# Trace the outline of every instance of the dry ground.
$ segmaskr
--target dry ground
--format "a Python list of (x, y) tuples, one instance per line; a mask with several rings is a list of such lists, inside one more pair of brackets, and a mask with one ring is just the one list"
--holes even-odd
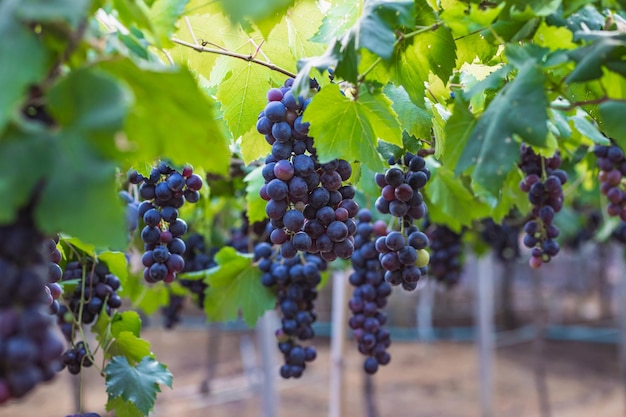
[[(476, 353), (472, 344), (436, 343), (405, 343), (392, 344), (392, 362), (375, 376), (375, 396), (379, 417), (480, 417)], [(157, 403), (153, 417), (244, 417), (261, 416), (261, 400), (244, 373), (240, 352), (240, 337), (249, 333), (222, 333), (220, 337), (220, 355), (212, 393), (207, 395), (200, 393), (200, 386), (207, 373), (207, 331), (180, 329), (169, 331), (152, 328), (143, 333), (151, 342), (158, 359), (169, 366), (174, 375), (174, 390), (164, 389)], [(624, 415), (616, 347), (610, 345), (549, 342), (546, 347), (546, 355), (549, 394), (553, 417), (616, 417)], [(528, 343), (497, 350), (495, 361), (495, 417), (539, 417), (538, 404), (533, 375), (532, 347)], [(328, 414), (329, 345), (327, 339), (318, 343), (319, 357), (300, 380), (278, 381), (279, 409), (278, 417), (320, 417)], [(74, 400), (71, 377), (65, 373), (52, 383), (41, 387), (21, 402), (0, 408), (0, 417), (62, 417), (74, 411)], [(345, 375), (344, 416), (366, 416), (363, 389), (362, 359), (350, 341), (345, 358)], [(85, 405), (88, 411), (102, 412), (105, 399), (103, 381), (91, 368), (84, 380)]]

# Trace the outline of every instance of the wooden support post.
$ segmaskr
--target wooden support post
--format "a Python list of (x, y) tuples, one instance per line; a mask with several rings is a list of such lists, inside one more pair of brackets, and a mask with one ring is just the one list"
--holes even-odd
[(278, 398), (276, 384), (276, 377), (278, 373), (276, 339), (274, 335), (274, 330), (280, 327), (280, 323), (275, 310), (269, 310), (259, 320), (256, 327), (257, 339), (261, 351), (262, 373), (263, 376), (259, 394), (261, 395), (262, 405), (262, 417), (275, 417), (278, 413)]
[(332, 277), (332, 318), (330, 358), (329, 407), (329, 417), (340, 417), (344, 415), (344, 400), (345, 394), (343, 391), (344, 378), (343, 377), (345, 364), (344, 361), (344, 356), (346, 333), (346, 316), (347, 304), (346, 299), (348, 280), (348, 272), (344, 271), (334, 271)]
[(480, 397), (481, 413), (482, 417), (494, 417), (495, 415), (493, 408), (493, 355), (495, 347), (494, 308), (494, 291), (493, 264), (491, 254), (476, 259), (476, 286), (475, 309), (475, 318), (477, 333), (475, 338), (478, 355), (478, 363), (479, 367), (478, 371), (480, 384)]

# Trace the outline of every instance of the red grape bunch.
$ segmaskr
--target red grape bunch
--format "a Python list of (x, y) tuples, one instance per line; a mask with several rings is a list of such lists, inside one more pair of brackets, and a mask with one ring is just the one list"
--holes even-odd
[(384, 326), (388, 318), (380, 309), (384, 308), (393, 289), (384, 278), (385, 272), (381, 266), (376, 248), (374, 243), (375, 239), (385, 236), (387, 232), (386, 224), (380, 220), (372, 224), (372, 213), (366, 209), (360, 209), (357, 218), (357, 232), (355, 238), (355, 250), (351, 260), (354, 271), (349, 277), (349, 281), (355, 288), (348, 305), (352, 315), (348, 323), (358, 344), (358, 351), (367, 357), (364, 362), (364, 369), (366, 373), (373, 374), (377, 372), (379, 365), (387, 365), (392, 358), (386, 349), (391, 345), (390, 333)]
[(521, 161), (519, 166), (526, 176), (520, 183), (520, 189), (528, 194), (529, 201), (533, 206), (529, 221), (524, 225), (525, 236), (523, 241), (524, 245), (532, 250), (529, 263), (532, 268), (539, 268), (542, 264), (550, 261), (551, 257), (555, 256), (560, 250), (559, 244), (555, 240), (559, 233), (558, 228), (553, 224), (554, 216), (562, 209), (564, 197), (562, 187), (567, 181), (567, 173), (560, 169), (561, 161), (558, 151), (550, 158), (545, 158), (535, 153), (529, 145), (521, 144)]
[(292, 79), (288, 79), (281, 88), (273, 88), (267, 93), (268, 103), (258, 118), (257, 129), (272, 146), (271, 155), (266, 158), (262, 172), (265, 182), (260, 191), (260, 195), (266, 202), (266, 213), (274, 228), (270, 235), (271, 243), (279, 245), (282, 257), (288, 259), (294, 257), (298, 251), (320, 254), (325, 261), (332, 261), (338, 257), (348, 259), (354, 250), (353, 237), (356, 230), (354, 219), (359, 207), (353, 200), (356, 190), (350, 185), (344, 184), (353, 173), (349, 162), (341, 159), (319, 164), (315, 151), (313, 138), (308, 136), (309, 124), (302, 121), (302, 114), (311, 100), (293, 96), (291, 91)]
[(391, 231), (385, 236), (378, 237), (375, 243), (375, 247), (379, 254), (380, 263), (385, 271), (385, 280), (392, 286), (402, 285), (405, 290), (411, 291), (416, 289), (420, 278), (428, 272), (429, 254), (426, 250), (430, 240), (413, 222), (426, 216), (427, 210), (421, 190), (430, 178), (430, 170), (426, 168), (424, 157), (408, 153), (397, 161), (389, 160), (391, 164), (398, 162), (397, 166), (392, 167), (383, 174), (378, 172), (375, 176), (375, 181), (381, 189), (381, 196), (376, 200), (375, 207), (381, 214), (390, 214), (399, 219), (400, 231)]
[(626, 174), (626, 158), (623, 151), (619, 146), (613, 144), (609, 146), (596, 146), (594, 150), (600, 170), (599, 177), (601, 193), (606, 196), (609, 201), (607, 208), (607, 213), (611, 216), (619, 216), (622, 221), (626, 221), (626, 190), (623, 185), (622, 179)]
[(196, 203), (200, 197), (199, 191), (204, 183), (199, 175), (195, 174), (190, 166), (184, 167), (181, 173), (165, 163), (161, 162), (151, 170), (149, 177), (144, 177), (135, 170), (131, 170), (128, 177), (130, 184), (140, 184), (139, 193), (143, 200), (138, 209), (138, 215), (145, 225), (141, 232), (141, 237), (144, 242), (145, 253), (142, 258), (142, 262), (145, 267), (144, 274), (144, 279), (151, 284), (160, 281), (170, 283), (175, 279), (175, 275), (183, 270), (185, 246), (182, 236), (187, 232), (187, 223), (179, 217), (178, 210), (186, 203)]

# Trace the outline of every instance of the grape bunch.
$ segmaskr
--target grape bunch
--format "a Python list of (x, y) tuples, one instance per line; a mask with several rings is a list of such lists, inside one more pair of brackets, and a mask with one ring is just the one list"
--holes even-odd
[(505, 262), (517, 259), (520, 255), (519, 241), (520, 227), (510, 225), (506, 220), (499, 224), (495, 223), (491, 218), (482, 221), (482, 228), (480, 232), (482, 238), (495, 252), (500, 261)]
[(439, 282), (448, 286), (452, 286), (458, 283), (462, 272), (462, 262), (461, 258), (462, 252), (462, 233), (456, 233), (444, 225), (432, 224), (426, 229), (430, 240), (431, 255), (430, 262), (430, 274)]
[(358, 351), (367, 357), (364, 363), (364, 369), (366, 373), (373, 374), (377, 372), (379, 365), (387, 365), (390, 361), (392, 356), (385, 350), (391, 345), (390, 332), (383, 327), (387, 320), (387, 316), (379, 310), (384, 308), (393, 288), (384, 280), (385, 272), (381, 265), (375, 245), (375, 240), (387, 234), (387, 228), (384, 222), (378, 221), (372, 224), (372, 213), (366, 209), (361, 209), (357, 216), (357, 232), (355, 238), (355, 250), (351, 260), (354, 271), (349, 278), (351, 285), (355, 287), (352, 297), (349, 301), (349, 308), (352, 314), (348, 323), (358, 344)]
[(260, 113), (257, 124), (257, 131), (265, 136), (266, 141), (272, 146), (272, 152), (266, 159), (262, 172), (265, 182), (260, 191), (260, 195), (266, 202), (266, 213), (273, 227), (270, 237), (272, 243), (280, 246), (282, 258), (293, 258), (299, 251), (319, 254), (325, 260), (330, 262), (338, 257), (348, 259), (354, 251), (353, 238), (356, 228), (354, 217), (358, 211), (358, 206), (354, 201), (355, 189), (350, 185), (344, 184), (352, 174), (352, 168), (348, 161), (337, 159), (321, 164), (317, 159), (313, 138), (308, 136), (309, 124), (302, 121), (302, 114), (311, 100), (293, 96), (291, 91), (292, 79), (288, 79), (281, 88), (273, 88), (267, 93), (268, 102), (264, 110)]
[(375, 178), (376, 183), (381, 189), (381, 195), (375, 202), (376, 209), (383, 214), (389, 214), (410, 223), (425, 217), (427, 213), (427, 208), (421, 190), (427, 183), (431, 176), (430, 170), (426, 167), (425, 158), (408, 152), (404, 157), (399, 158), (398, 160), (390, 159), (390, 165), (396, 164), (384, 173), (376, 173)]
[(559, 168), (562, 162), (558, 152), (550, 158), (545, 158), (535, 153), (529, 145), (521, 144), (521, 161), (519, 166), (526, 176), (520, 183), (520, 189), (528, 194), (529, 201), (533, 206), (529, 221), (524, 225), (525, 236), (523, 242), (525, 246), (531, 249), (531, 256), (529, 263), (532, 268), (539, 268), (542, 264), (550, 261), (551, 257), (555, 256), (560, 250), (559, 244), (555, 240), (559, 233), (558, 228), (553, 224), (554, 216), (562, 209), (564, 197), (562, 187), (567, 181), (567, 173)]
[(59, 311), (60, 305), (57, 300), (62, 294), (62, 289), (58, 282), (62, 277), (63, 272), (59, 264), (63, 256), (56, 246), (59, 241), (58, 235), (53, 238), (46, 240), (46, 247), (48, 252), (49, 261), (48, 265), (49, 269), (48, 276), (48, 281), (46, 285), (46, 292), (49, 296), (50, 315), (54, 315)]
[(88, 355), (88, 347), (82, 340), (75, 345), (64, 352), (61, 358), (63, 364), (68, 370), (72, 375), (76, 375), (80, 373), (80, 372), (83, 367), (87, 368), (93, 366), (92, 356)]
[(607, 208), (607, 213), (611, 216), (618, 216), (622, 221), (626, 221), (626, 191), (623, 186), (622, 179), (626, 174), (626, 158), (622, 149), (614, 143), (609, 146), (601, 146), (599, 145), (594, 148), (594, 153), (597, 158), (598, 167), (600, 168), (599, 177), (601, 193), (606, 196), (609, 201)]
[(626, 244), (626, 223), (625, 221), (621, 221), (616, 228), (612, 231), (611, 238), (619, 242), (619, 243)]
[(50, 297), (46, 290), (46, 285), (50, 279), (50, 263), (48, 240), (35, 227), (31, 206), (19, 211), (15, 220), (10, 224), (0, 224), (0, 303), (0, 405), (13, 398), (21, 398), (34, 388), (39, 383), (51, 380), (61, 368), (60, 358), (65, 348), (62, 338), (50, 314)]
[(83, 261), (71, 261), (67, 263), (63, 276), (63, 281), (76, 280), (77, 284), (75, 290), (67, 300), (67, 305), (62, 305), (57, 314), (57, 321), (63, 334), (68, 342), (73, 345), (63, 354), (62, 360), (69, 372), (75, 375), (80, 373), (82, 367), (88, 367), (92, 365), (91, 355), (87, 343), (83, 341), (74, 344), (74, 340), (78, 332), (78, 326), (95, 322), (103, 310), (109, 317), (114, 310), (121, 306), (122, 301), (117, 292), (121, 285), (118, 277), (111, 273), (106, 263), (100, 262), (94, 263), (92, 259), (87, 258)]
[(309, 254), (285, 259), (278, 250), (273, 249), (270, 244), (263, 242), (255, 246), (254, 253), (254, 258), (262, 272), (261, 282), (265, 286), (273, 289), (276, 293), (278, 306), (282, 314), (282, 327), (275, 332), (279, 349), (283, 354), (285, 363), (280, 367), (280, 375), (284, 378), (299, 378), (306, 367), (306, 363), (313, 361), (316, 357), (316, 350), (310, 346), (302, 346), (298, 341), (311, 340), (315, 335), (312, 325), (317, 317), (314, 311), (314, 302), (318, 295), (316, 287), (321, 281), (321, 271), (325, 270), (327, 266), (326, 262), (317, 255)]
[(379, 254), (379, 260), (385, 272), (385, 280), (392, 286), (402, 285), (403, 289), (410, 291), (416, 289), (420, 278), (428, 272), (429, 255), (426, 249), (429, 243), (428, 238), (413, 222), (423, 218), (428, 212), (421, 191), (430, 178), (430, 172), (426, 165), (423, 157), (409, 153), (395, 161), (393, 157), (388, 161), (393, 166), (384, 173), (376, 173), (375, 178), (376, 183), (381, 189), (381, 196), (376, 200), (375, 207), (382, 214), (390, 214), (398, 219), (400, 226), (400, 231), (391, 231), (385, 236), (378, 237), (375, 242), (375, 247)]
[(162, 161), (157, 166), (151, 170), (149, 177), (144, 177), (135, 170), (131, 170), (128, 177), (130, 184), (140, 184), (139, 193), (143, 200), (138, 209), (138, 215), (143, 221), (145, 225), (141, 232), (144, 247), (146, 251), (142, 257), (142, 262), (145, 267), (144, 278), (147, 282), (152, 283), (163, 281), (168, 283), (173, 281), (177, 272), (181, 272), (184, 267), (183, 255), (185, 251), (185, 245), (182, 237), (187, 231), (187, 225), (185, 221), (179, 218), (178, 210), (183, 206), (185, 202), (196, 203), (200, 197), (199, 191), (203, 183), (202, 178), (193, 172), (192, 167), (186, 166), (180, 173)]
[[(123, 302), (117, 292), (121, 285), (119, 278), (111, 273), (106, 263), (100, 262), (95, 263), (90, 258), (83, 262), (79, 261), (72, 261), (67, 263), (63, 276), (63, 280), (78, 280), (77, 286), (68, 302), (69, 310), (73, 315), (77, 322), (85, 324), (90, 324), (94, 322), (103, 309), (107, 315), (111, 315), (112, 310), (119, 308)], [(70, 337), (67, 341), (71, 341)]]
[(169, 295), (168, 304), (160, 309), (163, 316), (164, 323), (165, 329), (173, 329), (175, 325), (179, 323), (181, 319), (180, 315), (184, 306), (185, 297), (181, 295), (170, 292)]

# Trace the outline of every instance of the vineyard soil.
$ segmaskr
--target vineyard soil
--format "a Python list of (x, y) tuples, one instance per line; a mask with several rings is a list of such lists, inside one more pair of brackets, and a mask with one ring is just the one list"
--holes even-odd
[[(396, 342), (391, 346), (392, 362), (377, 373), (374, 378), (380, 416), (409, 417), (479, 417), (476, 353), (472, 344)], [(247, 333), (223, 333), (220, 337), (220, 353), (213, 395), (205, 396), (198, 391), (207, 370), (207, 331), (180, 329), (168, 331), (152, 327), (145, 330), (145, 338), (151, 342), (158, 357), (169, 366), (175, 378), (174, 391), (167, 388), (159, 395), (153, 416), (218, 417), (255, 417), (260, 415), (261, 401), (247, 387), (248, 381), (244, 376), (239, 349), (239, 337)], [(546, 350), (548, 385), (553, 415), (558, 417), (619, 416), (623, 406), (618, 381), (617, 349), (613, 345), (547, 342)], [(496, 353), (495, 408), (497, 417), (534, 417), (539, 415), (533, 376), (532, 348), (529, 343), (500, 349)], [(329, 358), (328, 340), (319, 340), (319, 358), (300, 380), (278, 380), (280, 406), (279, 416), (319, 417), (327, 414)], [(71, 376), (63, 372), (54, 383), (40, 387), (20, 404), (12, 404), (2, 410), (1, 417), (21, 417), (25, 416), (56, 417), (72, 412), (73, 402)], [(345, 416), (365, 416), (362, 399), (363, 375), (361, 368), (362, 358), (351, 341), (346, 352)], [(84, 393), (86, 409), (101, 412), (106, 397), (103, 381), (92, 368), (86, 374)]]

